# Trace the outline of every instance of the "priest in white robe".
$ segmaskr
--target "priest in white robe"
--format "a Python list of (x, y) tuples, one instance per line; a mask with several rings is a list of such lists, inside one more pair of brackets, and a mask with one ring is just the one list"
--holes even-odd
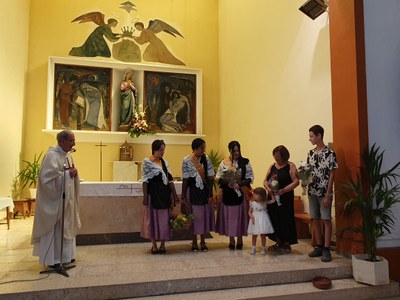
[[(78, 202), (79, 198), (79, 180), (78, 173), (70, 153), (74, 151), (75, 137), (72, 131), (64, 130), (58, 133), (57, 138), (58, 145), (55, 147), (49, 147), (48, 151), (43, 160), (39, 175), (36, 203), (32, 237), (33, 251), (33, 255), (39, 257), (39, 263), (48, 266), (56, 267), (65, 263), (72, 263), (75, 259), (75, 249), (76, 245), (75, 238), (80, 225)], [(62, 208), (63, 198), (63, 194), (65, 194), (64, 209), (64, 234), (62, 238), (62, 222), (63, 212)], [(63, 250), (61, 255), (61, 243)]]

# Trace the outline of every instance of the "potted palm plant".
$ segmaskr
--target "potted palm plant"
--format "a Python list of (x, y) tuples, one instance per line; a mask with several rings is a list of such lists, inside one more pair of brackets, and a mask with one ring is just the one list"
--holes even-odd
[(41, 159), (42, 153), (41, 153), (37, 156), (35, 153), (33, 161), (22, 160), (24, 161), (22, 162), (26, 164), (25, 165), (17, 175), (20, 181), (21, 187), (23, 188), (27, 187), (30, 188), (30, 198), (36, 198), (36, 191), (38, 178), (41, 164)]
[(395, 217), (392, 211), (392, 207), (400, 202), (400, 185), (396, 182), (400, 176), (397, 170), (400, 165), (400, 161), (386, 171), (382, 170), (384, 152), (374, 144), (370, 149), (368, 148), (363, 151), (362, 157), (365, 168), (365, 177), (357, 175), (356, 179), (350, 178), (348, 182), (344, 184), (345, 201), (343, 203), (342, 211), (345, 216), (351, 214), (354, 210), (358, 210), (362, 219), (362, 225), (344, 228), (343, 231), (351, 231), (362, 235), (365, 254), (357, 254), (352, 256), (353, 276), (357, 281), (373, 285), (389, 284), (389, 277), (388, 262), (384, 257), (377, 256), (376, 252), (378, 239), (390, 233), (391, 230), (395, 224)]

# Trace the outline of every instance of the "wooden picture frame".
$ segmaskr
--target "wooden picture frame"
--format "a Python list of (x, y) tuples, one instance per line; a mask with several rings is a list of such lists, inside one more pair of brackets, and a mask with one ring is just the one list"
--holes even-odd
[(194, 73), (181, 73), (153, 71), (144, 71), (144, 88), (143, 105), (147, 122), (156, 133), (189, 134), (195, 134), (199, 132), (198, 117), (199, 104), (198, 81), (198, 74)]
[[(62, 129), (68, 128), (73, 130), (77, 140), (85, 142), (99, 142), (122, 143), (126, 141), (137, 144), (151, 144), (154, 139), (163, 139), (166, 143), (190, 145), (195, 137), (205, 138), (202, 129), (202, 70), (182, 67), (119, 62), (88, 58), (55, 57), (50, 56), (48, 60), (46, 119), (46, 125), (43, 131), (54, 136)], [(142, 135), (137, 138), (130, 137), (126, 131), (121, 131), (121, 83), (124, 79), (126, 69), (134, 70), (133, 80), (137, 94), (135, 111), (139, 111), (144, 109), (148, 117), (150, 113), (148, 106), (148, 101), (151, 90), (150, 86), (152, 76), (157, 76), (159, 83), (167, 82), (183, 96), (177, 105), (190, 107), (190, 112), (186, 116), (187, 123), (178, 118), (183, 123), (176, 122), (182, 127), (175, 130), (165, 130), (155, 122), (154, 128), (156, 135)], [(87, 112), (92, 116), (97, 116), (88, 110), (88, 105), (81, 89), (86, 87), (88, 92), (101, 95), (103, 109), (104, 121), (90, 125), (84, 123)], [(64, 86), (67, 100), (70, 105), (64, 112), (63, 119), (66, 124), (62, 124), (60, 110), (60, 99), (61, 85), (66, 82), (73, 86)], [(81, 111), (77, 114), (76, 105), (80, 106)], [(105, 122), (106, 126), (96, 126)], [(76, 116), (80, 114), (80, 119)]]
[(52, 70), (53, 78), (53, 108), (52, 129), (64, 129), (94, 131), (111, 131), (112, 113), (112, 77), (113, 73), (111, 68), (80, 65), (71, 65), (63, 63), (55, 63)]

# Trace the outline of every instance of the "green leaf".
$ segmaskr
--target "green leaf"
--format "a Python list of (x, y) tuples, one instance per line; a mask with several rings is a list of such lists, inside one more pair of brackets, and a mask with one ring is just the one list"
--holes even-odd
[(350, 175), (348, 181), (339, 187), (339, 192), (343, 194), (345, 201), (338, 204), (342, 209), (341, 213), (348, 218), (356, 209), (360, 212), (362, 219), (362, 225), (359, 227), (349, 227), (341, 229), (340, 232), (350, 231), (358, 233), (363, 235), (364, 243), (364, 249), (372, 261), (376, 261), (376, 245), (377, 239), (390, 233), (395, 224), (395, 217), (392, 211), (392, 207), (400, 203), (400, 187), (397, 180), (400, 176), (398, 172), (400, 162), (396, 163), (386, 171), (382, 170), (384, 156), (384, 152), (375, 143), (370, 149), (366, 148), (362, 154), (363, 163), (366, 173), (366, 178), (362, 177), (359, 173), (354, 180)]

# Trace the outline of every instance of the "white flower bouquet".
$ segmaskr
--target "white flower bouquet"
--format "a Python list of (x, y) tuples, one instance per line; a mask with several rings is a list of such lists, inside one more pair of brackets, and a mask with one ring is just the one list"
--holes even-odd
[(314, 174), (312, 166), (307, 163), (308, 162), (301, 161), (297, 169), (296, 177), (300, 180), (303, 191), (302, 195), (306, 195), (307, 187), (307, 186), (313, 182)]
[(237, 182), (241, 177), (241, 175), (239, 171), (234, 167), (231, 167), (224, 170), (223, 171), (221, 178), (224, 181), (228, 184), (228, 186), (234, 189), (238, 196), (242, 196), (239, 185)]
[(155, 133), (155, 132), (151, 130), (149, 125), (147, 123), (145, 117), (145, 112), (141, 110), (141, 105), (139, 105), (139, 110), (135, 110), (134, 113), (133, 117), (129, 125), (128, 133), (132, 138), (136, 138), (140, 136), (141, 135), (151, 135)]

